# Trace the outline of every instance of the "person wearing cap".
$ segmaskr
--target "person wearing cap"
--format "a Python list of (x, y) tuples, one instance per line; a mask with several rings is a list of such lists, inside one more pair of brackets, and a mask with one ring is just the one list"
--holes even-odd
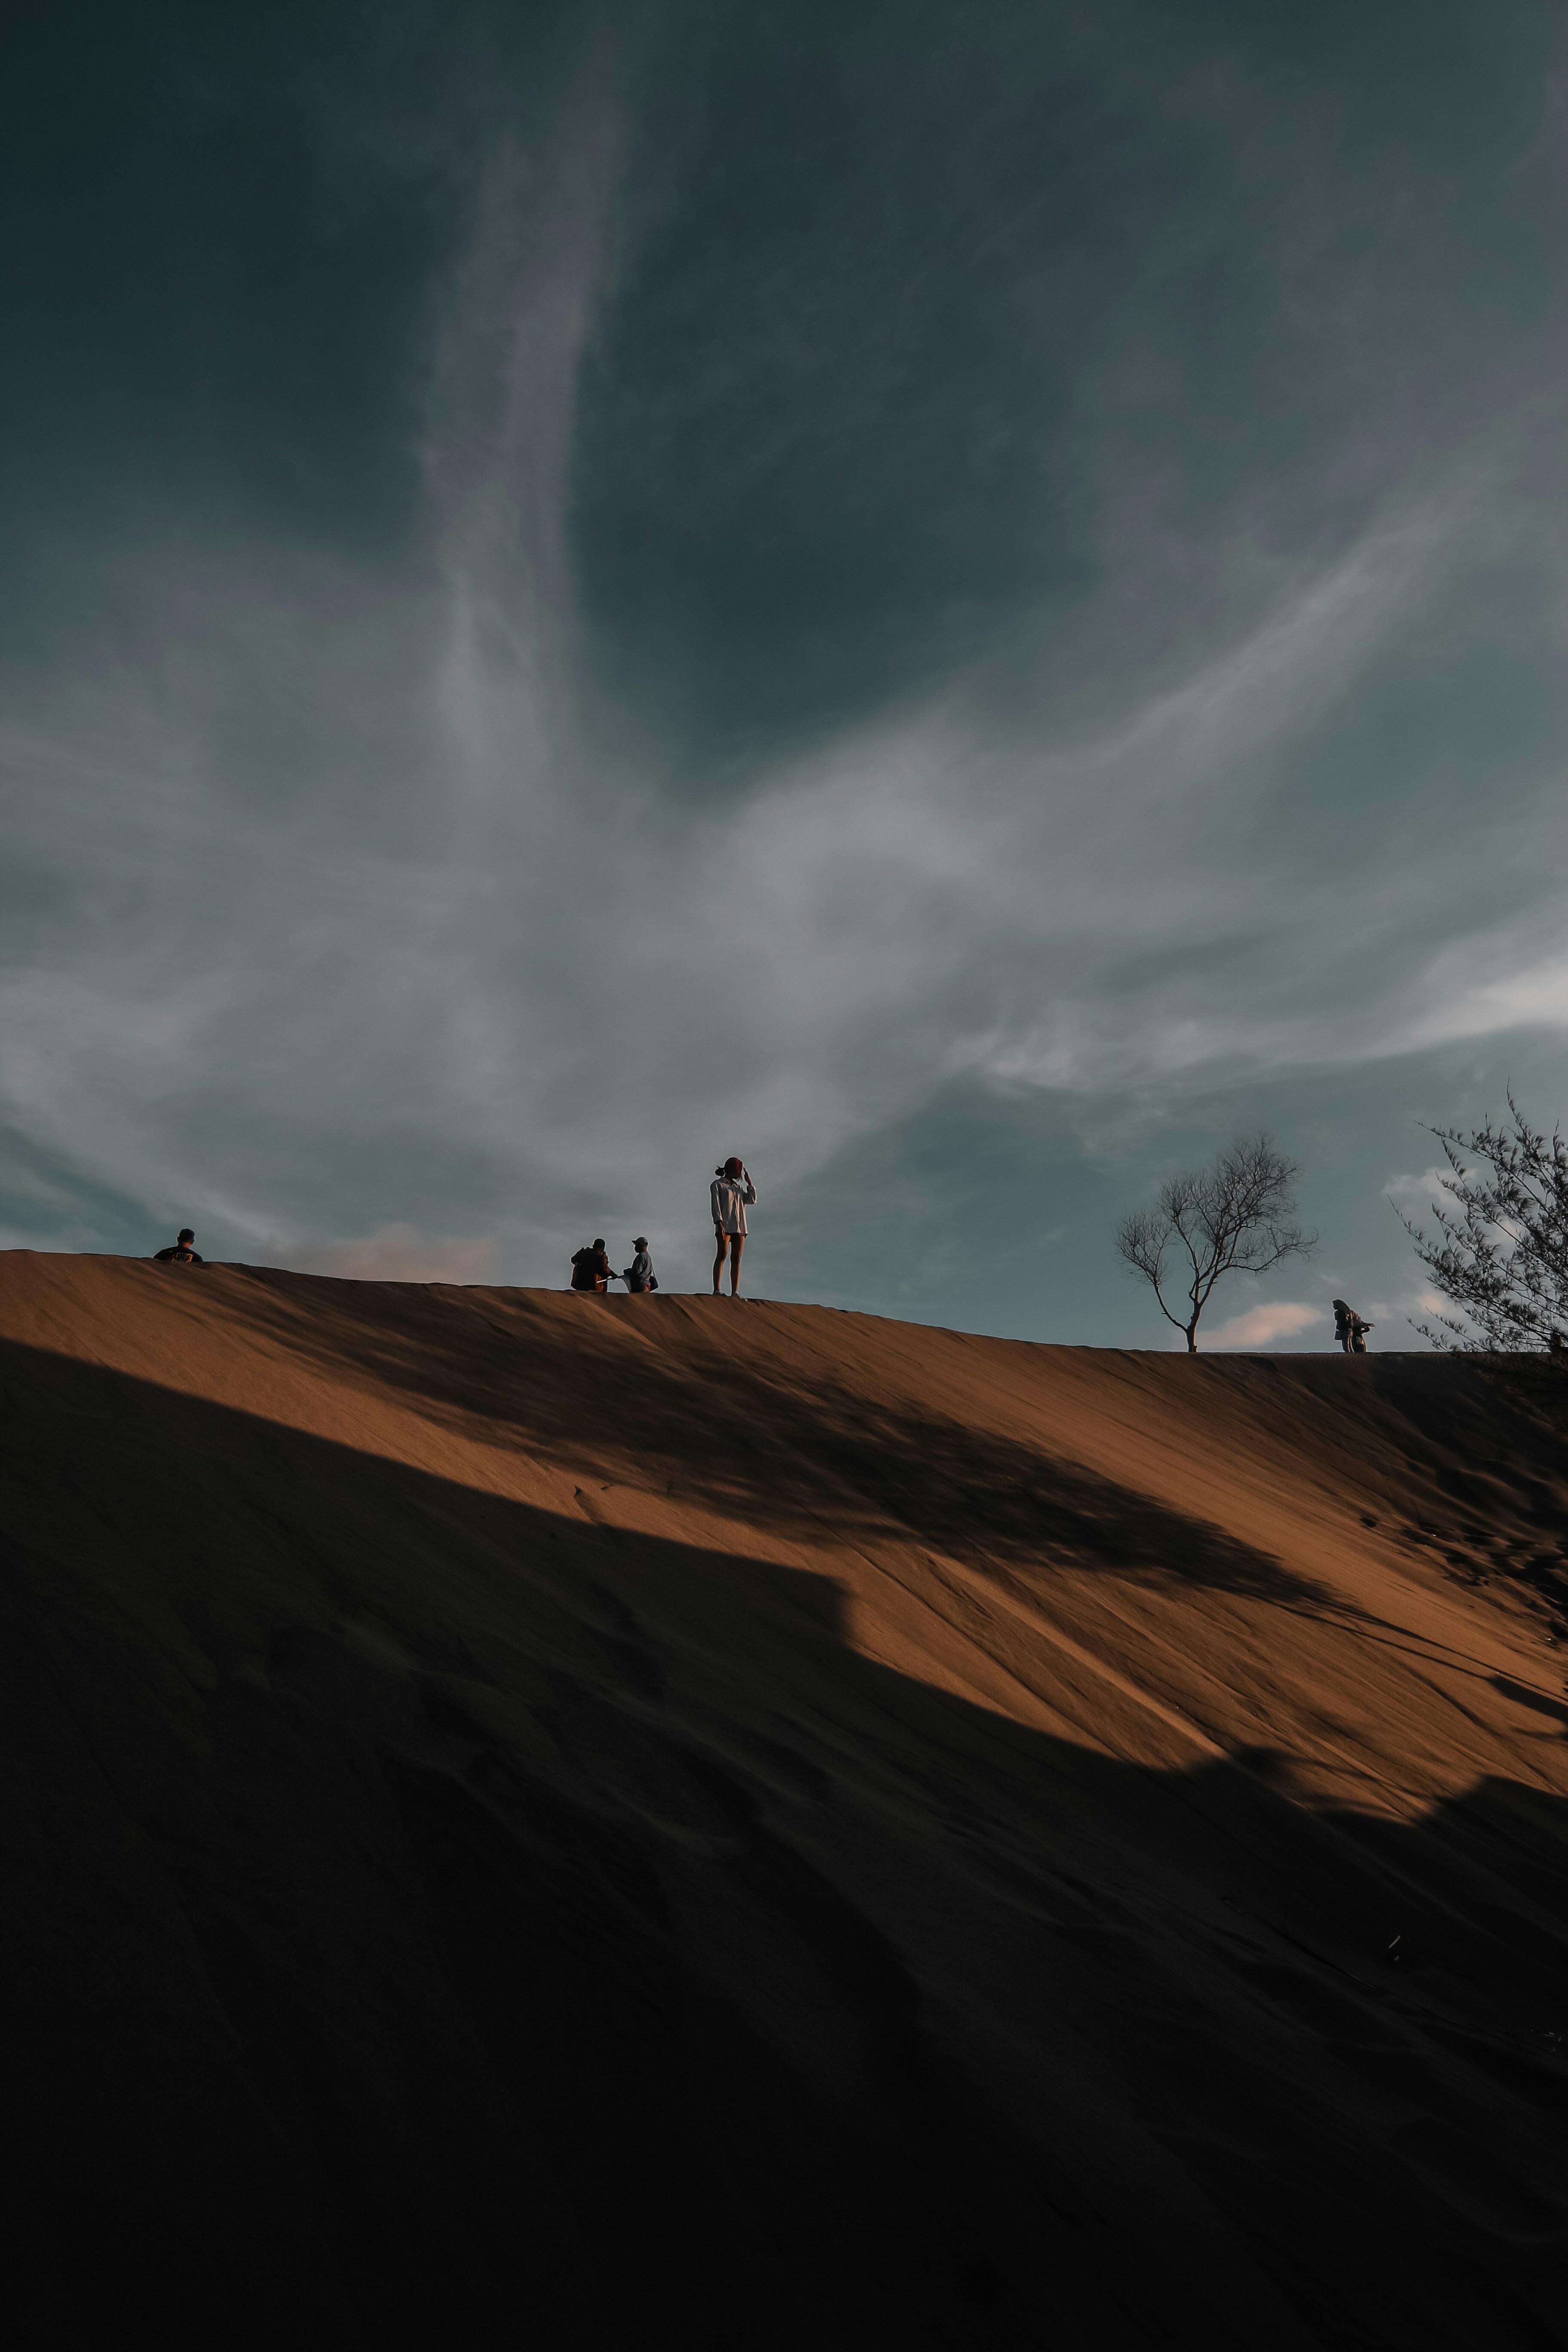
[(181, 1228), (175, 1244), (155, 1253), (154, 1262), (205, 1265), (206, 1261), (194, 1250), (195, 1232), (189, 1228)]
[(658, 1288), (657, 1276), (653, 1274), (647, 1236), (638, 1236), (634, 1243), (635, 1256), (629, 1267), (625, 1270), (622, 1276), (629, 1293), (641, 1293)]
[(738, 1296), (741, 1258), (747, 1233), (746, 1208), (757, 1204), (757, 1192), (742, 1160), (731, 1156), (716, 1171), (710, 1189), (710, 1204), (718, 1250), (713, 1269), (713, 1296), (720, 1296), (721, 1278), (727, 1255), (731, 1264), (731, 1297)]

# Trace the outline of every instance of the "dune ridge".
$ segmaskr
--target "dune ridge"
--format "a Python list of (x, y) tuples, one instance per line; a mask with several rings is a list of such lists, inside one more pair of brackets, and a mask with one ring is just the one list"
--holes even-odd
[(657, 2326), (699, 2343), (1523, 2347), (1563, 2341), (1568, 2013), (1568, 1466), (1550, 1391), (1431, 1356), (1221, 1358), (1030, 1347), (804, 1307), (400, 1285), (10, 1253), (0, 1259), (11, 2001), (8, 2297), (15, 2339), (41, 2344), (631, 2344)]

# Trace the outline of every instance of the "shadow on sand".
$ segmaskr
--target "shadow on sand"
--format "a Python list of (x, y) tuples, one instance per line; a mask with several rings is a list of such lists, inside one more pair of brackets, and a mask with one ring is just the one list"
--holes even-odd
[[(569, 1323), (540, 1311), (534, 1295), (380, 1286), (374, 1318), (353, 1295), (366, 1287), (249, 1268), (241, 1313), (335, 1380), (362, 1381), (404, 1392), (424, 1415), (466, 1428), (490, 1421), (509, 1436), (521, 1422), (532, 1454), (587, 1481), (604, 1477), (603, 1429), (612, 1427), (627, 1458), (678, 1468), (682, 1489), (719, 1511), (746, 1517), (760, 1507), (784, 1540), (816, 1534), (825, 1489), (851, 1524), (938, 1549), (975, 1566), (1067, 1564), (1124, 1579), (1157, 1578), (1270, 1600), (1327, 1601), (1320, 1587), (1215, 1526), (1182, 1515), (1026, 1440), (858, 1391), (824, 1364), (807, 1388), (772, 1378), (767, 1356), (689, 1350), (651, 1362), (638, 1327), (689, 1309), (683, 1301), (574, 1300)], [(584, 1368), (593, 1393), (584, 1410)]]
[[(1115, 1763), (891, 1674), (847, 1646), (826, 1579), (564, 1519), (81, 1362), (5, 1349), (4, 1788), (8, 1824), (6, 2311), (11, 2342), (62, 2347), (639, 2346), (654, 2334), (699, 2347), (910, 2346), (1534, 2347), (1559, 2340), (1568, 2158), (1568, 1805), (1498, 1782), (1405, 1826), (1311, 1813), (1271, 1790), (1264, 1758), (1169, 1775)], [(810, 1414), (777, 1440), (934, 1541), (960, 1546), (984, 1496), (987, 1545), (1037, 1544), (1037, 1511), (1128, 1572), (1171, 1558), (1172, 1530), (1100, 1490), (1017, 1463), (869, 1412), (844, 1462)], [(695, 1460), (706, 1403), (645, 1387), (635, 1444)], [(1182, 1571), (1264, 1592), (1271, 1566), (1190, 1528)], [(479, 1376), (426, 1354), (420, 1389), (471, 1411)]]

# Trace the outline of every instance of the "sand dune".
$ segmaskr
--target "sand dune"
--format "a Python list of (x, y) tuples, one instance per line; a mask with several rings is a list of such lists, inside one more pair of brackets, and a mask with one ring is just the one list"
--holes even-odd
[(696, 2346), (1537, 2347), (1564, 2341), (1568, 2032), (1568, 1467), (1551, 1394), (1435, 1358), (1200, 1358), (1026, 1347), (805, 1307), (398, 1286), (11, 1253), (3, 1257), (7, 2248), (0, 2294), (11, 2341), (60, 2347), (639, 2346), (652, 2334)]

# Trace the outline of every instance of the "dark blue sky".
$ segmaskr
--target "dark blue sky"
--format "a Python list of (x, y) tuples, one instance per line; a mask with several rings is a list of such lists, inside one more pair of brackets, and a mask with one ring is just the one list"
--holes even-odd
[(738, 1150), (763, 1191), (750, 1260), (757, 1290), (1039, 1337), (1165, 1343), (1165, 1326), (1118, 1274), (1110, 1233), (1165, 1171), (1265, 1121), (1300, 1160), (1321, 1258), (1215, 1311), (1268, 1310), (1235, 1336), (1322, 1345), (1328, 1296), (1350, 1294), (1395, 1339), (1418, 1285), (1389, 1199), (1418, 1206), (1436, 1123), (1498, 1108), (1509, 1078), (1539, 1118), (1566, 1108), (1564, 434), (1568, 34), (1558, 8), (1182, 6), (74, 11), (40, 12), (5, 92), (0, 252), (8, 365), (0, 374), (0, 1241), (142, 1253), (186, 1219), (220, 1256), (554, 1284), (583, 1238), (649, 1232), (667, 1284), (700, 1278), (708, 1171)]

